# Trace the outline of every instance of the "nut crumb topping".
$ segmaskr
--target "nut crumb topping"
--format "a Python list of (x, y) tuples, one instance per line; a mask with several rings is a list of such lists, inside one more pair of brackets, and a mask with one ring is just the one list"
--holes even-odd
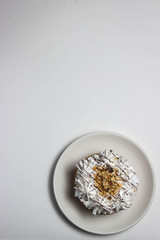
[(96, 173), (95, 175), (94, 173), (94, 184), (96, 188), (98, 188), (100, 196), (107, 197), (110, 201), (112, 197), (113, 196), (118, 193), (120, 189), (122, 186), (123, 185), (119, 182), (117, 181), (122, 181), (122, 179), (118, 174), (118, 170), (115, 169), (108, 165), (107, 166), (107, 167), (94, 166), (93, 169)]

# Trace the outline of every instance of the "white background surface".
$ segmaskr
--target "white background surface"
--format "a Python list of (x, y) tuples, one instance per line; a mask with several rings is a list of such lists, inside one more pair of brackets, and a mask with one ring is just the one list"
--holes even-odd
[[(158, 172), (160, 167), (159, 157), (160, 153), (159, 141), (160, 129), (160, 110), (159, 106), (160, 98), (160, 30), (160, 1), (145, 1), (118, 0), (114, 1), (96, 0), (45, 1), (40, 0), (26, 1), (20, 0), (10, 1), (0, 0), (0, 139), (0, 238), (33, 238), (44, 239), (48, 238), (57, 239), (129, 239), (156, 240), (160, 238), (159, 220), (160, 212), (159, 201), (160, 197)], [(65, 220), (58, 210), (53, 200), (53, 194), (51, 190), (51, 183), (54, 166), (61, 151), (74, 139), (84, 134), (100, 130), (107, 130), (121, 133), (130, 137), (143, 147), (151, 159), (157, 173), (157, 190), (154, 201), (147, 215), (134, 227), (122, 233), (110, 236), (94, 236), (79, 230)]]

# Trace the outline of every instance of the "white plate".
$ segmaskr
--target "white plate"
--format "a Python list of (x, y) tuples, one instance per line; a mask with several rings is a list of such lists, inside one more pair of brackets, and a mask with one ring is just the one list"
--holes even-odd
[[(63, 153), (59, 159), (55, 169), (53, 181), (53, 185), (56, 199), (60, 208), (64, 214), (73, 224), (86, 231), (97, 234), (113, 234), (128, 229), (137, 223), (147, 212), (151, 204), (153, 198), (155, 187), (155, 178), (153, 169), (150, 161), (142, 149), (134, 142), (130, 139), (120, 134), (108, 132), (95, 132), (82, 137), (72, 143)], [(130, 209), (108, 216), (102, 216), (104, 215), (96, 216), (92, 215), (92, 212), (85, 208), (78, 198), (75, 198), (73, 188), (75, 169), (75, 163), (76, 163), (85, 157), (97, 151), (103, 151), (107, 148), (111, 149), (115, 152), (127, 158), (134, 168), (140, 181), (139, 188), (132, 205)]]

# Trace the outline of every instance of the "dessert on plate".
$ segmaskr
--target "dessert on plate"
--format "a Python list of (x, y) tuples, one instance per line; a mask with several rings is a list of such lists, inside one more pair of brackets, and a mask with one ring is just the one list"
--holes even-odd
[(85, 208), (91, 209), (94, 215), (100, 214), (107, 215), (111, 214), (130, 208), (132, 204), (133, 199), (137, 191), (139, 180), (133, 167), (129, 164), (128, 160), (118, 154), (116, 154), (111, 150), (106, 150), (103, 152), (98, 152), (91, 155), (80, 161), (76, 165), (77, 168), (75, 176), (75, 197), (78, 197), (81, 202), (87, 207)]

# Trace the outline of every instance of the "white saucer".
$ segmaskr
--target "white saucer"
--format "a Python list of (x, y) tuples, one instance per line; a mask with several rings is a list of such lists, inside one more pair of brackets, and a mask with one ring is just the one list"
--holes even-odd
[[(59, 159), (55, 169), (53, 181), (54, 192), (58, 205), (64, 214), (73, 224), (86, 231), (97, 234), (113, 234), (127, 229), (135, 225), (147, 212), (153, 199), (155, 188), (155, 178), (153, 169), (149, 159), (140, 146), (130, 139), (120, 134), (108, 132), (95, 132), (82, 137), (72, 143), (63, 153)], [(135, 170), (140, 181), (139, 187), (131, 208), (109, 216), (94, 216), (91, 211), (85, 208), (78, 198), (74, 197), (73, 183), (74, 185), (75, 163), (97, 151), (104, 151), (106, 148), (111, 149), (115, 152), (127, 158)]]

